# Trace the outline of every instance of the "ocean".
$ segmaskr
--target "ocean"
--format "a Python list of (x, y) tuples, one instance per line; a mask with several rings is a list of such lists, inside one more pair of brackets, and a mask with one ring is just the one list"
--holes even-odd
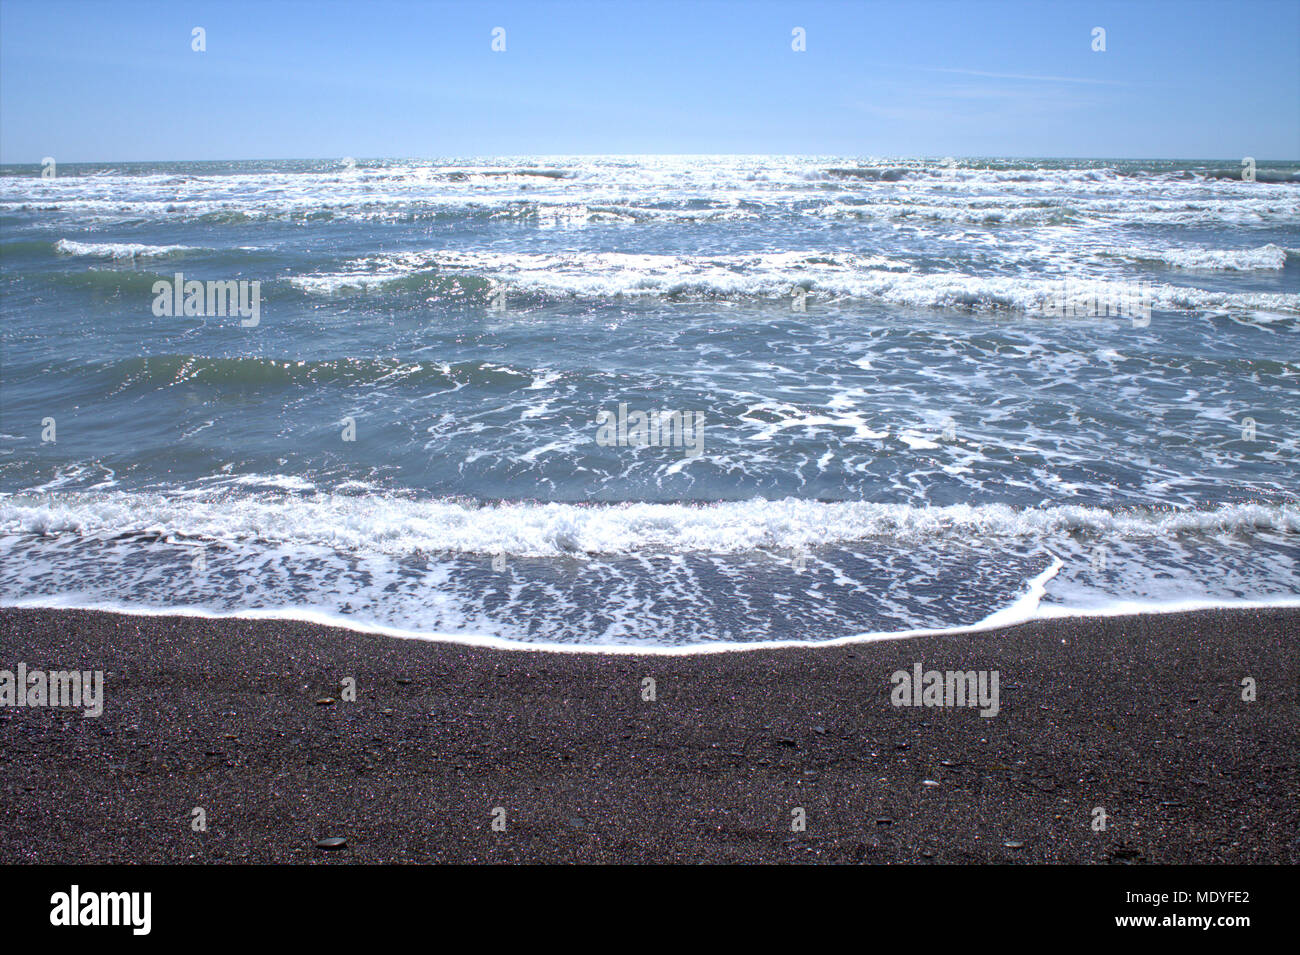
[(0, 604), (303, 618), (395, 633), (484, 643), (671, 651), (838, 640), (992, 625), (1041, 616), (1300, 603), (1300, 172), (1295, 163), (961, 159), (646, 157), (139, 163), (0, 167)]

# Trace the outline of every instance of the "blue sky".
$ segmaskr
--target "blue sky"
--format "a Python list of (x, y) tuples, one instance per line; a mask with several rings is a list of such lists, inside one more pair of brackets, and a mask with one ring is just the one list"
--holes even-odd
[[(260, 0), (222, 3), (4, 0), (0, 4), (0, 161), (11, 163), (187, 159), (389, 157), (612, 153), (787, 153), (862, 156), (1018, 156), (1296, 159), (1300, 154), (1300, 3), (1290, 0), (1071, 2), (728, 2), (724, 0), (467, 3)], [(190, 49), (193, 27), (206, 29), (206, 53)], [(506, 28), (506, 52), (492, 52), (492, 29)], [(1106, 52), (1091, 49), (1093, 27), (1106, 29)], [(794, 27), (806, 30), (806, 52), (790, 49)]]

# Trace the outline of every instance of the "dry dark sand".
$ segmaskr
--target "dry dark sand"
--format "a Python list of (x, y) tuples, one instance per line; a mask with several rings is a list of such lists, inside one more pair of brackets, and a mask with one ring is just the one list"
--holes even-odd
[[(635, 657), (503, 651), (388, 638), (295, 623), (128, 616), (70, 611), (4, 610), (0, 612), (0, 667), (107, 670), (105, 713), (95, 720), (65, 710), (0, 708), (0, 862), (615, 861), (644, 862), (1126, 862), (1295, 863), (1300, 858), (1300, 611), (1217, 612), (1035, 623), (996, 632), (823, 648), (676, 657)], [(988, 720), (973, 710), (894, 708), (888, 675), (919, 660), (928, 668), (1000, 671), (1001, 713)], [(346, 837), (348, 848), (327, 853), (313, 844), (328, 836)], [(192, 808), (206, 808), (208, 831), (191, 831)], [(1242, 702), (1240, 680), (1257, 680), (1258, 700)], [(357, 680), (357, 702), (340, 700), (344, 677)], [(807, 831), (790, 831), (794, 807), (807, 810)], [(1097, 805), (1110, 816), (1104, 833), (1089, 827)], [(641, 680), (655, 678), (657, 701), (642, 701)], [(507, 830), (492, 831), (491, 811), (505, 807)]]

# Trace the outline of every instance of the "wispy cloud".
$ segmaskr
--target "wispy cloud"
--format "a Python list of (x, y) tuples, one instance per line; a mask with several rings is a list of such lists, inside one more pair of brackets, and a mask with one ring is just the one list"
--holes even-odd
[(916, 67), (916, 69), (928, 72), (933, 72), (974, 76), (989, 78), (1043, 82), (1074, 83), (1094, 85), (1125, 86), (1130, 85), (1119, 81), (1104, 80), (1089, 78), (1005, 73), (953, 68), (938, 68)]

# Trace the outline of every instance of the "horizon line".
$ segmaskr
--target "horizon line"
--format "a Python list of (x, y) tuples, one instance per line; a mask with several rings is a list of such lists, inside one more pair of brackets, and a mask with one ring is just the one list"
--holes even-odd
[[(377, 155), (362, 157), (343, 155), (186, 158), (128, 159), (86, 159), (56, 160), (59, 165), (237, 162), (308, 162), (352, 160), (356, 162), (391, 161), (407, 161), (428, 162), (444, 160), (613, 158), (702, 158), (747, 157), (814, 159), (844, 159), (884, 161), (947, 160), (973, 161), (990, 160), (1212, 162), (1238, 163), (1247, 158), (1254, 158), (1256, 163), (1285, 163), (1300, 162), (1300, 157), (1264, 158), (1237, 156), (1153, 156), (981, 154), (899, 154), (881, 155), (859, 154), (761, 152), (576, 152), (568, 153), (547, 152), (543, 153), (475, 153), (426, 156)], [(42, 166), (46, 156), (39, 160), (21, 161), (0, 161), (0, 166)]]

